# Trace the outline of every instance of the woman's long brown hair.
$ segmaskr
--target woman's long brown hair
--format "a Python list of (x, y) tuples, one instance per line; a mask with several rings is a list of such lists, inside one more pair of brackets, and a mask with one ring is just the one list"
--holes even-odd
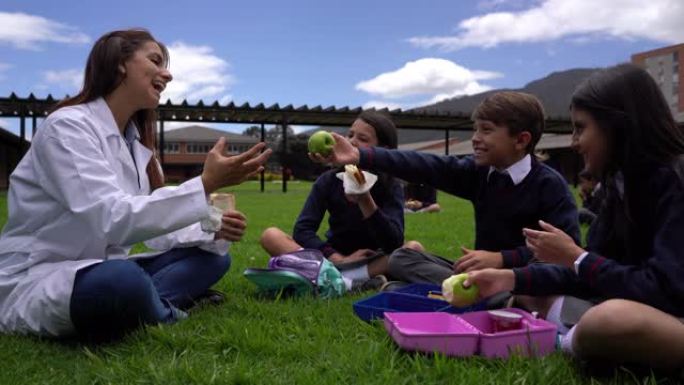
[[(90, 102), (100, 97), (104, 97), (114, 91), (123, 80), (118, 67), (128, 60), (144, 43), (152, 41), (159, 45), (162, 52), (164, 63), (168, 66), (169, 58), (168, 51), (164, 45), (156, 40), (146, 29), (130, 29), (110, 32), (97, 39), (89, 55), (85, 71), (83, 88), (77, 95), (63, 100), (58, 103), (53, 111), (63, 107)], [(155, 109), (143, 109), (136, 112), (131, 118), (140, 131), (141, 143), (154, 153), (146, 169), (149, 179), (151, 190), (162, 187), (164, 183), (160, 165), (156, 155), (156, 132), (157, 114)]]

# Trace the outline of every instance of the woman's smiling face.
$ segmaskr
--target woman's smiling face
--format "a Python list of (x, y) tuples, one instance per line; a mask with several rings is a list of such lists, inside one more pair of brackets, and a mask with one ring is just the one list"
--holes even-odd
[(172, 76), (166, 67), (166, 63), (161, 49), (157, 43), (152, 41), (148, 41), (140, 46), (135, 52), (130, 59), (125, 62), (121, 67), (124, 72), (124, 78), (121, 85), (126, 87), (131, 100), (141, 109), (153, 109), (157, 107), (160, 99), (160, 95), (166, 87), (166, 84), (172, 80)]

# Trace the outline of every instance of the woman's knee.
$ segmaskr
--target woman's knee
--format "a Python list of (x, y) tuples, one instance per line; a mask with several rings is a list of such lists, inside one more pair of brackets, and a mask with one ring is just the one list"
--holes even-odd
[(222, 255), (214, 254), (211, 259), (212, 261), (211, 263), (215, 268), (217, 272), (221, 272), (221, 276), (225, 275), (229, 270), (231, 266), (232, 260), (231, 255), (227, 253)]
[(110, 260), (97, 265), (82, 274), (77, 276), (77, 280), (74, 286), (74, 292), (78, 293), (84, 291), (91, 295), (105, 296), (109, 295), (124, 298), (135, 295), (136, 292), (140, 293), (140, 290), (145, 288), (150, 285), (149, 277), (142, 268), (132, 261), (128, 260)]
[(205, 275), (215, 277), (214, 281), (218, 281), (222, 277), (229, 271), (232, 261), (230, 254), (218, 254), (204, 250), (198, 248), (198, 253), (194, 253), (191, 255), (195, 258), (193, 262), (187, 266), (197, 274)]
[(133, 261), (127, 260), (110, 260), (97, 265), (77, 276), (72, 295), (72, 311), (75, 310), (76, 314), (89, 318), (93, 312), (104, 316), (107, 312), (118, 313), (124, 310), (135, 313), (149, 305), (150, 301), (154, 298), (155, 290), (154, 286), (149, 275)]

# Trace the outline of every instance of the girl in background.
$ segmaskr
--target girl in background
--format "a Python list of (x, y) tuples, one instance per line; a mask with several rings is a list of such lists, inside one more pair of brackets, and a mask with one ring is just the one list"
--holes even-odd
[[(387, 255), (402, 245), (404, 224), (403, 215), (403, 192), (400, 183), (388, 175), (379, 175), (378, 180), (369, 192), (358, 195), (345, 195), (342, 181), (335, 176), (341, 169), (333, 169), (324, 173), (317, 179), (295, 224), (292, 238), (276, 227), (266, 229), (261, 238), (261, 244), (270, 255), (278, 255), (304, 248), (320, 250), (330, 261), (340, 268), (348, 288), (377, 289), (388, 280), (384, 276), (387, 269)], [(397, 129), (389, 118), (377, 112), (365, 111), (359, 115), (349, 130), (348, 137), (352, 144), (357, 147), (380, 146), (390, 148), (397, 148)], [(317, 232), (326, 212), (329, 213), (329, 229), (324, 240), (318, 237)]]

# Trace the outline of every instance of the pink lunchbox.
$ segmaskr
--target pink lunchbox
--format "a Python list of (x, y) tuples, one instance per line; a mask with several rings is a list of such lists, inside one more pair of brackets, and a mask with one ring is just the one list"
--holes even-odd
[(480, 311), (455, 315), (441, 312), (397, 313), (385, 313), (384, 325), (387, 331), (397, 344), (404, 350), (433, 353), (438, 352), (451, 356), (466, 356), (479, 355), (491, 358), (504, 358), (514, 353), (526, 356), (541, 356), (554, 352), (557, 326), (544, 320), (534, 318), (531, 314), (521, 310), (509, 308), (495, 311)]

